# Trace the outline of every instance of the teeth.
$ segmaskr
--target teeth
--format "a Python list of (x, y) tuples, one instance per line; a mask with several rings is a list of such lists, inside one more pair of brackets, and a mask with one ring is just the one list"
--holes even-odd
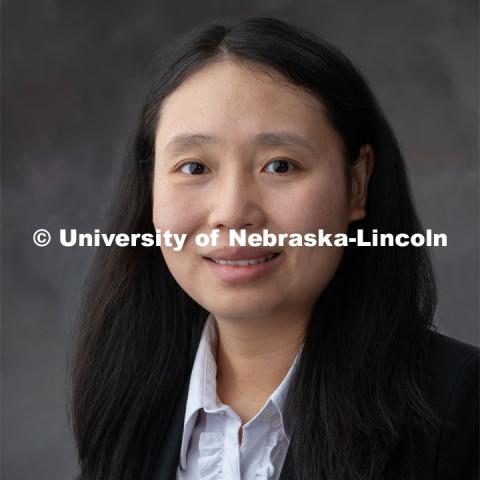
[(265, 257), (257, 259), (235, 260), (228, 260), (214, 259), (210, 259), (215, 263), (223, 265), (244, 266), (263, 263), (271, 259), (276, 255), (272, 254)]

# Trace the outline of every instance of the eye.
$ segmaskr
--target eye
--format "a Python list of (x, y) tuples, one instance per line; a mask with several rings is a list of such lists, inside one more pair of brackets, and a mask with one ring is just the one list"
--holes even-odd
[(181, 171), (186, 174), (189, 175), (200, 175), (204, 173), (208, 168), (204, 165), (198, 162), (186, 162), (188, 163), (184, 163), (181, 167)]
[(286, 173), (295, 169), (295, 167), (293, 163), (285, 159), (279, 159), (271, 162), (267, 165), (266, 170), (270, 173), (280, 173), (278, 174)]

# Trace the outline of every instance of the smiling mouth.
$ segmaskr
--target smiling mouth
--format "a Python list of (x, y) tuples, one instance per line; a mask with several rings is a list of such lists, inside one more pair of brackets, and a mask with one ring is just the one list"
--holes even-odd
[(253, 259), (228, 260), (224, 259), (213, 259), (209, 257), (204, 257), (208, 260), (214, 263), (222, 265), (235, 266), (243, 266), (254, 265), (263, 263), (267, 262), (281, 254), (279, 253), (274, 253), (264, 257)]

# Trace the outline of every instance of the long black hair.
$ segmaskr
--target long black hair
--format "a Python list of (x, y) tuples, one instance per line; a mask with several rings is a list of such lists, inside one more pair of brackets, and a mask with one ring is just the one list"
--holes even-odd
[[(435, 282), (427, 249), (419, 247), (383, 247), (371, 248), (347, 246), (336, 275), (318, 298), (307, 329), (297, 370), (288, 393), (286, 414), (294, 426), (290, 449), (295, 479), (377, 479), (388, 466), (393, 452), (405, 451), (405, 478), (414, 478), (413, 431), (434, 422), (435, 415), (429, 404), (426, 364), (429, 338), (436, 301)], [(187, 384), (207, 312), (182, 290), (167, 268), (159, 248), (126, 247), (100, 247), (89, 274), (79, 315), (78, 338), (71, 365), (72, 396), (70, 409), (83, 480), (151, 479), (181, 390)], [(325, 107), (329, 121), (341, 137), (347, 162), (352, 166), (363, 144), (372, 145), (376, 160), (369, 186), (366, 219), (349, 224), (349, 235), (361, 227), (367, 235), (374, 228), (381, 232), (414, 234), (422, 231), (413, 203), (402, 154), (393, 133), (364, 78), (340, 51), (303, 29), (272, 18), (255, 17), (233, 23), (221, 22), (198, 28), (165, 49), (159, 57), (156, 74), (142, 108), (108, 218), (107, 233), (152, 233), (152, 176), (154, 156), (154, 136), (163, 100), (191, 74), (214, 61), (243, 62), (281, 74), (285, 82), (314, 94)]]

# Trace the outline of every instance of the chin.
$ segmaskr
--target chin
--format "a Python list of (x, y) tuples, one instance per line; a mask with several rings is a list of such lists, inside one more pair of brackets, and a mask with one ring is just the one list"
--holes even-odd
[(270, 317), (278, 314), (282, 309), (283, 300), (281, 303), (277, 300), (266, 301), (265, 297), (260, 297), (256, 299), (252, 299), (250, 295), (243, 296), (237, 292), (233, 295), (225, 295), (224, 301), (214, 302), (209, 302), (204, 308), (217, 317), (226, 318), (236, 318), (240, 319)]

